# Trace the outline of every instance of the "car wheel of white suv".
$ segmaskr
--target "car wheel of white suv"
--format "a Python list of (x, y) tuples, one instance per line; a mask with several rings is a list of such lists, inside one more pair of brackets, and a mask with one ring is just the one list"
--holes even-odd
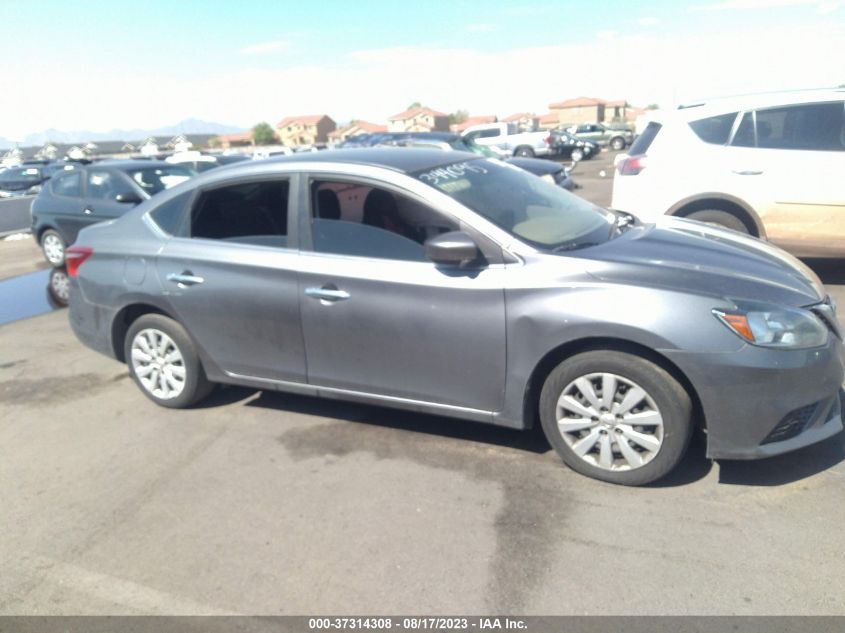
[(740, 233), (749, 234), (750, 232), (748, 228), (743, 221), (734, 215), (728, 212), (716, 209), (707, 209), (694, 212), (686, 216), (686, 219), (694, 220), (722, 228), (728, 228)]

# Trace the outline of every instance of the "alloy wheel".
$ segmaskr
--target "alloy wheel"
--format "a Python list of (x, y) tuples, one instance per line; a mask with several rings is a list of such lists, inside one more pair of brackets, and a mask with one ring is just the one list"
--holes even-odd
[(587, 463), (607, 471), (624, 471), (640, 468), (654, 459), (663, 445), (664, 429), (662, 414), (651, 396), (638, 384), (624, 377), (610, 373), (590, 373), (573, 380), (562, 391), (556, 406), (557, 427), (562, 437), (572, 451)]
[(54, 265), (60, 265), (64, 260), (64, 245), (59, 237), (53, 233), (49, 233), (43, 237), (42, 245), (46, 259), (47, 258), (48, 262)]
[(131, 362), (133, 370), (142, 386), (155, 397), (164, 400), (175, 398), (181, 394), (185, 387), (186, 371), (184, 360), (181, 352), (172, 339), (165, 333), (158, 329), (148, 328), (138, 332), (132, 341), (131, 350)]

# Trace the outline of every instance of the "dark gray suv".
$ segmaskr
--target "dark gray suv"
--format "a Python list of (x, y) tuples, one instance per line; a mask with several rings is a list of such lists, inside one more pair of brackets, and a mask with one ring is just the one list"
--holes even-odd
[(70, 321), (80, 341), (125, 363), (143, 393), (162, 406), (186, 407), (206, 396), (214, 383), (228, 383), (405, 408), (518, 428), (530, 427), (538, 418), (551, 444), (570, 467), (591, 476), (622, 484), (644, 484), (669, 472), (683, 456), (695, 424), (706, 427), (709, 457), (749, 459), (782, 453), (828, 438), (842, 429), (839, 394), (843, 376), (843, 345), (833, 306), (816, 276), (796, 259), (756, 239), (690, 221), (668, 218), (655, 225), (592, 205), (517, 168), (470, 154), (422, 149), (381, 148), (322, 152), (254, 162), (210, 172), (161, 194), (115, 220), (84, 229), (66, 257), (71, 278)]

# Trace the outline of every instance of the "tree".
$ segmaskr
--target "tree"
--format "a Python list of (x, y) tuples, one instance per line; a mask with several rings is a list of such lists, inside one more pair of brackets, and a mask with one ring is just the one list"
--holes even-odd
[(660, 109), (658, 104), (654, 103), (650, 104), (645, 108), (648, 110), (656, 110)]
[(416, 101), (414, 102), (408, 106), (407, 110), (426, 107), (422, 105), (420, 101)]
[(468, 110), (458, 110), (449, 114), (449, 124), (458, 124), (464, 122), (468, 118), (469, 114)]
[(276, 136), (272, 127), (266, 122), (262, 122), (255, 125), (252, 129), (252, 139), (256, 145), (272, 145), (276, 140)]

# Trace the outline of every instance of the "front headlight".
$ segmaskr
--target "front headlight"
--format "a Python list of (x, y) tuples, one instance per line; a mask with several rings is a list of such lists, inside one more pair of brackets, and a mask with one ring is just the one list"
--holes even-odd
[(828, 330), (824, 323), (811, 312), (802, 309), (782, 308), (772, 308), (770, 309), (736, 310), (713, 310), (713, 314), (733, 332), (748, 342), (762, 347), (796, 349), (822, 346), (827, 342)]
[(546, 174), (541, 176), (541, 180), (542, 179), (552, 184), (556, 184), (554, 178), (552, 174)]

